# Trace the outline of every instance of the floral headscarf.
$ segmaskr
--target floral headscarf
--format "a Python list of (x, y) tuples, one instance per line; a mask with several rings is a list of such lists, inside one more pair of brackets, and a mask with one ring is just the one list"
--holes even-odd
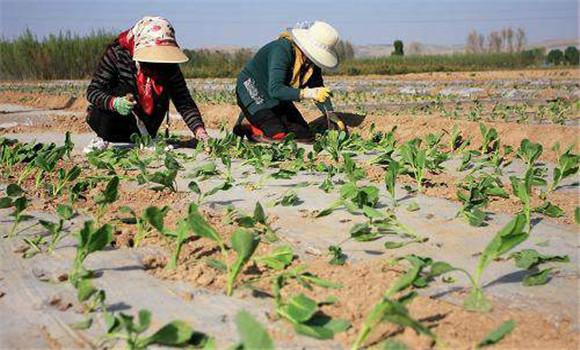
[[(144, 47), (168, 45), (177, 46), (175, 38), (175, 30), (166, 18), (146, 16), (137, 22), (132, 28), (121, 33), (118, 38), (120, 46), (128, 50), (132, 57), (135, 51), (140, 48)], [(164, 87), (156, 72), (143, 68), (139, 62), (136, 62), (137, 68), (136, 84), (139, 95), (139, 103), (146, 114), (152, 115), (154, 107), (154, 93), (157, 97), (163, 92)]]

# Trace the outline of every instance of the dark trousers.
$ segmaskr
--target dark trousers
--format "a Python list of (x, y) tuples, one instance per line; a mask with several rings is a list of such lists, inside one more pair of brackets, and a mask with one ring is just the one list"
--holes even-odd
[(88, 111), (86, 120), (93, 131), (102, 139), (109, 142), (131, 142), (130, 138), (132, 134), (140, 134), (133, 115), (124, 116), (115, 112), (93, 108)]
[(266, 137), (271, 137), (280, 133), (286, 134), (292, 132), (299, 139), (313, 137), (308, 128), (308, 124), (304, 119), (301, 113), (292, 102), (282, 102), (273, 108), (260, 110), (254, 114), (249, 113), (249, 112), (238, 99), (238, 104), (245, 116), (252, 125), (262, 131)]

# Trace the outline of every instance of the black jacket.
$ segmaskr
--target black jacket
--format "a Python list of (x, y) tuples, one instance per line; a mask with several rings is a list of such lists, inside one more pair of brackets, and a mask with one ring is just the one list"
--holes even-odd
[[(87, 100), (91, 103), (89, 111), (93, 108), (110, 110), (110, 101), (115, 97), (124, 96), (131, 92), (138, 102), (139, 97), (136, 84), (137, 68), (129, 52), (120, 46), (116, 39), (107, 49), (101, 60), (92, 80), (87, 89)], [(133, 110), (146, 124), (148, 131), (152, 134), (156, 134), (169, 108), (169, 100), (171, 100), (189, 128), (193, 131), (200, 126), (204, 126), (200, 112), (192, 98), (178, 64), (166, 64), (159, 75), (165, 87), (161, 95), (155, 98), (153, 111), (151, 115), (146, 115), (138, 103)]]

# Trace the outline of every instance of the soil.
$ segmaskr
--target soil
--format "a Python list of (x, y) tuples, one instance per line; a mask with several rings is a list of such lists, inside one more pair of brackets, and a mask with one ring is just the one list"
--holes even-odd
[[(539, 312), (514, 308), (500, 300), (494, 300), (494, 310), (487, 314), (469, 313), (459, 306), (434, 297), (418, 296), (409, 305), (410, 315), (434, 330), (440, 339), (439, 347), (472, 349), (484, 336), (507, 320), (515, 320), (517, 327), (496, 348), (512, 349), (522, 347), (544, 349), (577, 348), (579, 338), (568, 312), (563, 309), (560, 319), (556, 321)], [(325, 289), (318, 287), (308, 290), (294, 282), (281, 289), (284, 297), (303, 293), (320, 302), (332, 296), (339, 298), (336, 303), (320, 306), (323, 314), (350, 321), (353, 325), (348, 331), (338, 334), (336, 338), (345, 348), (352, 344), (366, 317), (392, 283), (404, 273), (407, 267), (404, 263), (396, 265), (388, 264), (389, 253), (381, 258), (338, 266), (330, 265), (326, 256), (309, 257), (307, 270), (319, 277), (342, 285), (342, 289)], [(230, 264), (235, 257), (232, 252), (225, 258), (215, 243), (203, 238), (191, 237), (183, 245), (178, 266), (174, 271), (164, 269), (169, 257), (175, 248), (173, 241), (153, 229), (141, 245), (156, 249), (143, 251), (142, 261), (149, 273), (161, 279), (185, 281), (193, 286), (218, 291), (225, 290), (226, 278), (224, 273), (207, 265), (208, 259), (218, 259)], [(366, 133), (373, 122), (381, 130), (387, 131), (397, 126), (396, 136), (400, 142), (443, 130), (450, 131), (456, 123), (465, 137), (473, 137), (472, 144), (478, 145), (481, 141), (478, 123), (452, 120), (436, 116), (399, 116), (395, 114), (381, 115), (371, 114), (351, 130)], [(87, 132), (83, 111), (86, 107), (84, 100), (69, 97), (5, 92), (0, 95), (0, 102), (18, 103), (44, 108), (79, 111), (79, 116), (53, 116), (51, 121), (31, 127), (17, 127), (4, 132), (41, 132), (45, 130)], [(188, 204), (186, 192), (155, 191), (145, 186), (132, 186), (122, 182), (119, 199), (107, 210), (104, 219), (108, 221), (118, 218), (121, 206), (130, 206), (138, 215), (149, 206), (171, 206), (164, 224), (171, 230), (186, 213)], [(576, 128), (553, 125), (539, 126), (500, 122), (485, 123), (497, 129), (503, 143), (517, 148), (523, 137), (544, 144), (544, 160), (555, 161), (555, 154), (549, 147), (558, 140), (563, 145), (574, 143), (578, 152), (578, 134)], [(412, 74), (394, 77), (379, 77), (383, 79), (450, 81), (460, 79), (484, 81), (502, 78), (538, 78), (571, 79), (577, 76), (577, 70), (531, 70), (508, 72), (446, 73)], [(278, 273), (251, 261), (242, 272), (236, 285), (236, 296), (243, 298), (271, 298), (271, 278)], [(434, 347), (433, 341), (408, 329), (403, 331), (389, 324), (381, 324), (369, 337), (367, 345), (377, 344), (388, 336), (400, 340), (411, 348), (422, 349)], [(459, 179), (447, 174), (429, 174), (425, 195), (456, 201), (456, 183)], [(207, 126), (214, 129), (226, 123), (231, 128), (238, 114), (238, 107), (230, 105), (201, 105), (201, 109)], [(565, 210), (566, 216), (554, 221), (566, 224), (573, 223), (573, 212), (580, 200), (576, 193), (556, 193), (549, 194), (548, 199)], [(114, 247), (131, 248), (135, 245), (136, 226), (115, 221)], [(216, 228), (227, 244), (236, 227), (225, 223), (223, 211), (203, 210), (203, 216)], [(58, 203), (66, 198), (56, 201), (33, 189), (33, 179), (28, 179), (23, 185), (35, 198), (32, 203), (33, 210), (53, 211)], [(493, 199), (488, 206), (488, 211), (514, 213), (520, 208), (516, 198)], [(104, 187), (105, 183), (98, 183), (76, 207), (82, 212), (93, 212), (95, 205), (93, 199)], [(98, 175), (99, 171), (87, 172), (84, 156), (59, 165), (68, 169), (77, 163), (84, 167), (84, 175)], [(370, 181), (383, 182), (383, 170), (379, 167), (366, 167)], [(268, 254), (277, 245), (260, 243), (255, 256)], [(287, 339), (292, 332), (276, 332), (272, 333), (275, 339)], [(305, 116), (310, 122), (318, 117), (318, 113), (304, 109)], [(412, 184), (414, 180), (407, 176), (401, 176), (401, 183)], [(177, 121), (173, 127), (180, 130), (187, 129), (182, 121)], [(290, 267), (296, 267), (305, 262), (296, 257)], [(454, 291), (460, 299), (465, 296), (466, 290)], [(60, 348), (58, 342), (47, 339), (51, 347)], [(23, 169), (18, 166), (12, 170), (18, 175)], [(43, 182), (53, 181), (54, 175), (49, 175)], [(541, 204), (536, 196), (534, 205)], [(273, 311), (269, 318), (277, 319)], [(125, 172), (126, 176), (135, 176), (130, 172)]]

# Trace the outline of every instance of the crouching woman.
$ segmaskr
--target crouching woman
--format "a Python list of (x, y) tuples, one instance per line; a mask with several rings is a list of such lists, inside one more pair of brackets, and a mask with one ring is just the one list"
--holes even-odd
[[(234, 129), (234, 133), (247, 136), (257, 142), (275, 142), (283, 139), (290, 133), (294, 133), (298, 141), (308, 141), (312, 139), (312, 135), (305, 120), (293, 102), (303, 100), (312, 100), (325, 115), (333, 111), (329, 89), (323, 86), (322, 69), (332, 69), (339, 65), (335, 47), (339, 39), (338, 32), (330, 25), (324, 22), (317, 21), (308, 26), (300, 26), (283, 33), (275, 40), (262, 47), (246, 65), (238, 76), (236, 90), (238, 104), (242, 112)], [(242, 122), (245, 118), (249, 123), (249, 127), (243, 127)]]
[(200, 112), (192, 98), (178, 64), (188, 61), (187, 56), (183, 53), (176, 42), (174, 28), (166, 19), (159, 17), (144, 17), (130, 29), (121, 33), (107, 49), (87, 90), (87, 98), (90, 103), (86, 121), (98, 137), (89, 144), (85, 151), (107, 148), (109, 142), (129, 142), (132, 134), (148, 135), (155, 137), (169, 109), (169, 104), (171, 100), (196, 139), (204, 141), (208, 138)]

